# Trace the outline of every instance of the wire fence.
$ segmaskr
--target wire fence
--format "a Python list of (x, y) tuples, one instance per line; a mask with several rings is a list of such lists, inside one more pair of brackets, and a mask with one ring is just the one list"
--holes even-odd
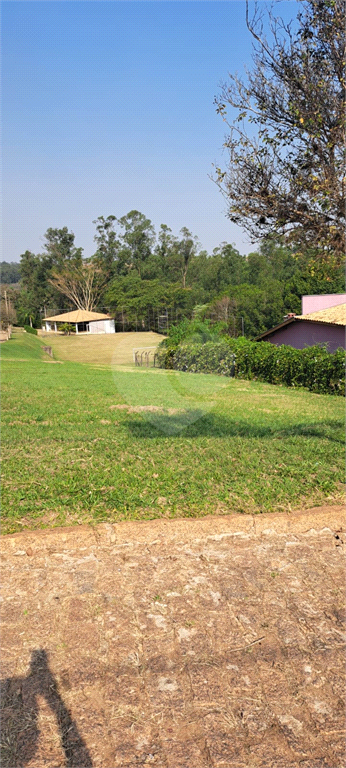
[(177, 325), (188, 314), (179, 309), (168, 309), (164, 311), (153, 308), (148, 310), (145, 314), (137, 315), (128, 315), (125, 310), (115, 313), (114, 321), (115, 323), (115, 329), (117, 332), (144, 331), (153, 331), (163, 335), (166, 335), (172, 325)]
[(156, 363), (157, 353), (157, 346), (153, 347), (154, 346), (149, 347), (138, 347), (133, 349), (133, 360), (136, 367), (155, 367)]

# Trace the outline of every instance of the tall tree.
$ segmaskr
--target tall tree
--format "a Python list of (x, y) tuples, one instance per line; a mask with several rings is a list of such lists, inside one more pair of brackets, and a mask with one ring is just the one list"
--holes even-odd
[(42, 256), (51, 267), (59, 268), (68, 262), (81, 263), (83, 248), (77, 248), (74, 243), (75, 237), (74, 232), (69, 232), (67, 227), (60, 228), (48, 228), (44, 236), (45, 241), (44, 246), (44, 252)]
[(26, 323), (29, 316), (31, 321), (36, 325), (40, 325), (40, 314), (44, 312), (44, 307), (54, 309), (58, 306), (59, 295), (47, 282), (47, 277), (51, 274), (49, 266), (45, 262), (41, 255), (36, 255), (27, 250), (20, 258), (21, 290), (16, 302), (17, 313), (19, 322)]
[(150, 220), (137, 210), (132, 210), (126, 215), (119, 219), (118, 221), (123, 230), (121, 238), (121, 245), (119, 253), (119, 265), (122, 273), (127, 273), (134, 268), (141, 277), (144, 265), (151, 256), (155, 238), (155, 233), (154, 228)]
[(120, 244), (118, 236), (115, 227), (116, 218), (113, 214), (107, 217), (101, 216), (92, 222), (96, 225), (96, 234), (94, 239), (97, 244), (97, 250), (92, 259), (102, 270), (109, 280), (114, 273), (116, 266)]
[(157, 239), (157, 244), (155, 250), (155, 255), (157, 256), (159, 269), (161, 271), (164, 278), (174, 282), (178, 279), (176, 259), (178, 250), (178, 240), (173, 234), (171, 229), (165, 224), (161, 224)]
[(58, 291), (69, 299), (77, 309), (91, 311), (96, 307), (105, 284), (106, 278), (101, 272), (95, 264), (83, 262), (82, 264), (75, 264), (69, 265), (58, 272), (53, 273), (48, 282), (55, 287)]
[(182, 285), (185, 290), (186, 287), (186, 280), (188, 268), (192, 257), (196, 254), (197, 248), (197, 238), (192, 236), (191, 232), (185, 227), (184, 227), (179, 231), (182, 236), (179, 242), (178, 247), (178, 251), (180, 255), (181, 269), (182, 281)]
[(26, 289), (27, 288), (22, 288), (15, 299), (14, 305), (16, 310), (17, 320), (20, 325), (30, 324), (31, 326), (40, 327), (41, 315), (40, 308), (40, 304), (37, 300), (37, 296), (33, 292)]
[[(298, 246), (315, 248), (315, 257), (342, 259), (344, 250), (345, 190), (344, 164), (345, 152), (345, 17), (343, 0), (301, 0), (301, 9), (297, 16), (297, 25), (287, 23), (269, 11), (270, 40), (265, 36), (263, 17), (257, 7), (253, 19), (249, 19), (246, 2), (247, 26), (254, 40), (253, 68), (244, 81), (232, 74), (216, 99), (217, 110), (231, 129), (225, 144), (229, 153), (229, 163), (225, 170), (216, 167), (216, 180), (228, 203), (228, 217), (247, 231), (255, 242), (273, 232), (281, 233)], [(236, 119), (229, 124), (227, 114), (229, 106), (238, 112)]]
[(34, 290), (36, 286), (36, 275), (40, 265), (40, 257), (28, 250), (26, 250), (20, 257), (20, 273), (23, 284), (27, 290)]
[[(54, 273), (63, 271), (67, 265), (77, 267), (82, 265), (82, 248), (77, 248), (74, 244), (74, 234), (69, 232), (67, 226), (61, 229), (49, 228), (46, 232), (44, 238), (44, 248), (42, 253), (36, 255), (27, 250), (20, 258), (20, 265), (21, 281), (23, 288), (22, 296), (18, 300), (18, 317), (30, 311), (35, 319), (35, 324), (39, 324), (40, 315), (47, 311), (54, 312), (68, 308), (67, 304), (51, 279)], [(23, 303), (23, 309), (19, 308)]]

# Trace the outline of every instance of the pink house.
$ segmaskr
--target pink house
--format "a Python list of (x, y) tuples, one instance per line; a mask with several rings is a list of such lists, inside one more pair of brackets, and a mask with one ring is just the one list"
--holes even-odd
[(341, 347), (345, 350), (346, 300), (346, 294), (334, 294), (319, 296), (302, 296), (302, 315), (289, 315), (282, 323), (257, 337), (257, 341), (267, 341), (278, 346), (284, 344), (300, 349), (318, 344), (327, 344), (328, 351), (332, 352)]
[(342, 304), (346, 303), (346, 293), (341, 294), (313, 295), (308, 295), (302, 296), (302, 315), (304, 315), (317, 311), (333, 307)]

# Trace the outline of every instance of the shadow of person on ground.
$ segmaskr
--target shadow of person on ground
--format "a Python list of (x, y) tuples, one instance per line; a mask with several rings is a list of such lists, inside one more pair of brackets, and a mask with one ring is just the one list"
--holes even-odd
[(31, 658), (29, 674), (25, 677), (15, 677), (6, 679), (1, 682), (1, 691), (2, 735), (1, 764), (2, 768), (23, 768), (35, 757), (40, 733), (37, 722), (39, 709), (38, 696), (43, 696), (56, 718), (62, 747), (66, 760), (66, 768), (92, 768), (91, 757), (84, 741), (80, 735), (78, 729), (60, 695), (57, 683), (48, 665), (48, 657), (45, 649), (34, 650)]

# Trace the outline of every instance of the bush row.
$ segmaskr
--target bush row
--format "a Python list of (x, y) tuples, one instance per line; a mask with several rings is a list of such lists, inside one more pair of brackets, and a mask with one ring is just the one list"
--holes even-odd
[(215, 373), (247, 379), (256, 379), (274, 384), (284, 384), (288, 386), (305, 387), (314, 392), (344, 395), (345, 383), (345, 354), (342, 348), (330, 354), (325, 347), (315, 346), (300, 350), (284, 345), (278, 347), (268, 342), (255, 342), (247, 340), (242, 338), (208, 342), (201, 344), (182, 343), (175, 348), (159, 347), (157, 361), (160, 367), (192, 372)]
[(24, 325), (24, 329), (25, 331), (34, 335), (37, 335), (37, 329), (34, 328), (29, 325)]

